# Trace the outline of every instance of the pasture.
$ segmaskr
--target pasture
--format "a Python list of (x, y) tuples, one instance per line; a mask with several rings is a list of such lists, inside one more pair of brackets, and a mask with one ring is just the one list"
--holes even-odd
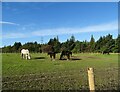
[(47, 54), (45, 53), (39, 54), (41, 53), (32, 53), (31, 56), (32, 56), (31, 60), (26, 60), (21, 58), (20, 53), (6, 53), (2, 54), (2, 75), (3, 77), (2, 82), (2, 86), (3, 90), (13, 90), (11, 89), (20, 90), (89, 90), (88, 79), (87, 73), (87, 69), (88, 67), (92, 67), (94, 68), (95, 82), (95, 86), (96, 90), (117, 90), (118, 88), (118, 54), (113, 54), (107, 55), (92, 53), (85, 53), (75, 54), (73, 53), (72, 59), (68, 61), (66, 60), (59, 60), (60, 54), (57, 54), (56, 59), (55, 61), (51, 61), (51, 60)]

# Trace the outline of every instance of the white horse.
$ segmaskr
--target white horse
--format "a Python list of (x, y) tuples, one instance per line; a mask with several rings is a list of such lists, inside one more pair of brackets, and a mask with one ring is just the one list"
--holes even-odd
[(22, 49), (21, 51), (21, 55), (23, 59), (26, 58), (26, 60), (29, 59), (31, 59), (29, 52), (29, 50), (27, 49)]

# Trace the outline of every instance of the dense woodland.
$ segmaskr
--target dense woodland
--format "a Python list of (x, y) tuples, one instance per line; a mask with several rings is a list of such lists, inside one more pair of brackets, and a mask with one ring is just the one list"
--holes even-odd
[(40, 44), (36, 42), (28, 42), (22, 45), (21, 42), (15, 42), (13, 46), (9, 45), (11, 46), (6, 46), (2, 47), (2, 52), (5, 53), (16, 53), (21, 52), (19, 51), (23, 48), (29, 49), (30, 52), (37, 53), (43, 53), (51, 51), (54, 51), (58, 53), (64, 50), (72, 51), (74, 53), (98, 53), (96, 52), (100, 53), (104, 51), (108, 51), (114, 53), (120, 53), (120, 45), (119, 47), (120, 39), (120, 35), (115, 39), (113, 39), (112, 35), (109, 34), (105, 36), (101, 36), (96, 42), (93, 36), (92, 34), (90, 41), (89, 42), (85, 40), (86, 41), (79, 41), (74, 39), (76, 38), (72, 35), (70, 39), (67, 39), (67, 41), (60, 43), (62, 42), (60, 42), (58, 37), (53, 38), (53, 39), (51, 38), (48, 43), (42, 44)]

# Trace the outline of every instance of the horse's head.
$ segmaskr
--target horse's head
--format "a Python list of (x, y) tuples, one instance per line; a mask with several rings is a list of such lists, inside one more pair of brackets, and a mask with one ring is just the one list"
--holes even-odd
[(32, 56), (28, 55), (28, 59), (31, 59), (31, 57)]
[(47, 55), (50, 55), (50, 52), (48, 52)]
[(31, 59), (31, 56), (28, 54), (26, 54), (26, 59)]

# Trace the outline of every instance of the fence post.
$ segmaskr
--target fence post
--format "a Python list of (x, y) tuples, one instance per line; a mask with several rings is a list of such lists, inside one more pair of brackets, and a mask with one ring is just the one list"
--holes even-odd
[(90, 92), (95, 92), (95, 88), (94, 79), (93, 68), (88, 68), (88, 78), (89, 84)]

